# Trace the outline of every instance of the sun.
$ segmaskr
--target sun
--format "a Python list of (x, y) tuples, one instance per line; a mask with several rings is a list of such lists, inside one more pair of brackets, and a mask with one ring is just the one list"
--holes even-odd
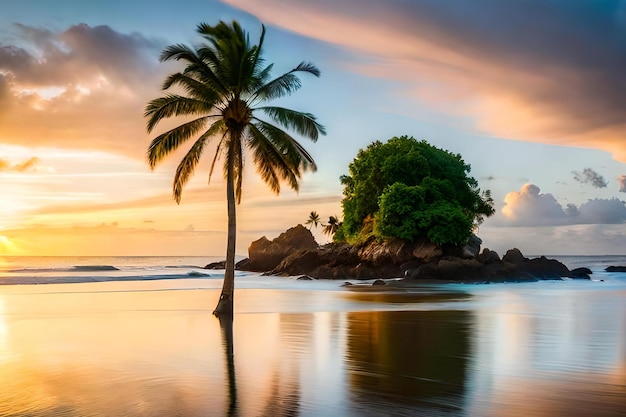
[(10, 254), (14, 252), (16, 246), (13, 241), (7, 237), (3, 235), (0, 235), (0, 254)]

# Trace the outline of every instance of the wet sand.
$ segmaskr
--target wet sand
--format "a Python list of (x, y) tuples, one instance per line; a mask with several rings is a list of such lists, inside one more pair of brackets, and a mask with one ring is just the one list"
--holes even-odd
[(0, 293), (0, 416), (330, 416), (625, 416), (626, 395), (626, 289), (623, 285), (603, 286), (598, 282), (432, 287), (390, 292), (383, 289), (344, 288), (312, 283), (305, 287), (238, 288), (236, 296), (236, 318), (230, 335), (211, 314), (219, 295), (218, 284), (197, 280), (5, 286)]

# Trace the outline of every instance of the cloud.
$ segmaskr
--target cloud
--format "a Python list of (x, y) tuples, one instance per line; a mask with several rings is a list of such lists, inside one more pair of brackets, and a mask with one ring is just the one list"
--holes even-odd
[(528, 183), (523, 185), (519, 192), (514, 191), (509, 193), (505, 196), (505, 204), (501, 210), (502, 214), (508, 219), (510, 223), (521, 226), (540, 225), (548, 225), (562, 222), (566, 215), (562, 207), (552, 194), (541, 194), (538, 186)]
[(571, 225), (536, 227), (495, 227), (487, 225), (483, 225), (480, 230), (480, 236), (483, 240), (483, 246), (495, 250), (502, 255), (509, 249), (515, 247), (520, 249), (526, 256), (551, 255), (594, 255), (621, 254), (620, 249), (626, 246), (626, 224), (617, 225), (595, 224), (586, 224), (582, 225)]
[(230, 4), (255, 15), (263, 21), (300, 34), (325, 41), (366, 57), (352, 64), (355, 71), (396, 81), (417, 100), (424, 101), (446, 113), (455, 112), (475, 120), (479, 129), (502, 137), (564, 145), (593, 147), (610, 151), (619, 160), (626, 161), (626, 120), (623, 116), (626, 109), (626, 79), (622, 76), (626, 63), (626, 45), (623, 41), (626, 31), (623, 21), (623, 5), (616, 1), (599, 2), (592, 0), (571, 0), (508, 2), (497, 0), (478, 0), (463, 6), (452, 0), (419, 0), (359, 1), (359, 13), (354, 13), (354, 2), (349, 0), (289, 1), (226, 0)]
[(622, 174), (617, 179), (620, 186), (619, 191), (620, 192), (626, 192), (626, 175)]
[(13, 170), (17, 171), (18, 172), (22, 172), (33, 171), (39, 163), (39, 158), (35, 157), (33, 157), (21, 163), (17, 164), (13, 166)]
[(33, 146), (50, 146), (70, 148), (103, 150), (143, 157), (148, 138), (145, 132), (143, 109), (148, 100), (158, 95), (160, 84), (168, 71), (167, 66), (157, 63), (163, 43), (135, 33), (129, 34), (120, 33), (107, 26), (90, 26), (83, 24), (72, 26), (62, 31), (53, 31), (17, 24), (13, 43), (8, 43), (0, 38), (0, 119), (3, 143), (22, 144), (26, 141)]
[(574, 171), (572, 172), (575, 180), (581, 183), (590, 183), (593, 187), (598, 188), (606, 188), (608, 184), (604, 177), (592, 169), (590, 168), (585, 168), (582, 172)]
[(70, 84), (76, 85), (104, 77), (113, 83), (120, 83), (124, 86), (140, 81), (155, 71), (157, 57), (162, 45), (154, 40), (150, 40), (138, 34), (122, 34), (105, 25), (92, 27), (85, 24), (74, 25), (63, 31), (57, 32), (16, 24), (18, 35), (28, 48), (14, 45), (0, 45), (0, 69), (12, 75), (15, 83), (27, 87), (66, 86)]
[(4, 159), (0, 159), (0, 172), (5, 172), (9, 171), (18, 172), (31, 172), (36, 171), (37, 166), (40, 162), (39, 158), (35, 157), (31, 157), (31, 158), (25, 161), (16, 164), (12, 164)]
[(531, 184), (525, 184), (520, 190), (508, 193), (505, 197), (505, 204), (501, 210), (504, 219), (500, 217), (501, 226), (547, 226), (593, 224), (623, 224), (626, 220), (626, 204), (617, 198), (605, 199), (592, 199), (578, 206), (569, 203), (564, 209), (552, 194), (542, 194), (538, 186)]

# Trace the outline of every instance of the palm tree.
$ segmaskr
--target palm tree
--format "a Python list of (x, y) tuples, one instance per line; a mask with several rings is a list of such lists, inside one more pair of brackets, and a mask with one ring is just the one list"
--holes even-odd
[(203, 43), (195, 47), (178, 44), (167, 46), (161, 54), (160, 61), (183, 61), (186, 65), (183, 71), (172, 74), (164, 81), (163, 91), (177, 86), (182, 94), (168, 92), (146, 104), (147, 129), (150, 133), (161, 120), (177, 116), (187, 116), (185, 122), (153, 139), (146, 154), (151, 168), (192, 137), (194, 141), (178, 166), (173, 180), (173, 195), (176, 202), (180, 203), (183, 187), (193, 173), (207, 144), (212, 140), (216, 142), (216, 151), (210, 167), (209, 181), (217, 160), (223, 159), (223, 173), (226, 183), (228, 230), (224, 283), (219, 301), (214, 311), (215, 316), (233, 316), (233, 307), (236, 233), (236, 206), (241, 200), (245, 150), (249, 151), (258, 173), (271, 190), (279, 194), (281, 180), (297, 192), (302, 171), (316, 168), (313, 158), (300, 143), (283, 129), (290, 129), (314, 142), (326, 131), (311, 114), (265, 104), (270, 101), (290, 94), (301, 87), (297, 72), (319, 76), (320, 72), (312, 63), (303, 62), (277, 78), (270, 78), (273, 64), (265, 65), (262, 57), (265, 29), (263, 25), (258, 45), (252, 45), (247, 34), (235, 20), (230, 24), (221, 21), (213, 27), (203, 22), (197, 26), (197, 31), (203, 38)]
[(319, 215), (316, 211), (312, 211), (310, 214), (308, 219), (305, 224), (309, 225), (309, 231), (313, 225), (317, 228), (318, 224), (321, 224), (321, 220)]
[(341, 223), (338, 219), (337, 216), (330, 216), (328, 222), (328, 224), (324, 226), (323, 230), (322, 230), (324, 234), (326, 234), (332, 237), (335, 234), (339, 227)]

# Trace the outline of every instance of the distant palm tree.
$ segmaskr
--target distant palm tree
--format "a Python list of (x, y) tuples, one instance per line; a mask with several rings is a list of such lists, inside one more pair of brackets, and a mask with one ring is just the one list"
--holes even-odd
[(328, 222), (329, 223), (324, 226), (323, 230), (323, 233), (328, 235), (332, 237), (335, 234), (339, 227), (341, 223), (336, 216), (330, 216)]
[(317, 229), (318, 224), (322, 225), (321, 220), (319, 215), (316, 211), (312, 211), (310, 214), (308, 219), (305, 224), (309, 225), (309, 230), (314, 225)]
[[(265, 65), (262, 57), (265, 29), (263, 25), (258, 45), (252, 45), (247, 34), (235, 20), (230, 25), (221, 21), (215, 27), (202, 22), (196, 30), (205, 40), (196, 48), (180, 44), (166, 46), (160, 57), (161, 61), (183, 61), (186, 65), (183, 71), (172, 74), (164, 81), (163, 91), (176, 86), (182, 94), (168, 93), (149, 102), (145, 110), (148, 132), (152, 131), (161, 120), (175, 116), (192, 117), (179, 126), (157, 136), (151, 143), (148, 150), (148, 160), (151, 168), (189, 139), (194, 138), (194, 142), (178, 166), (173, 183), (173, 193), (176, 203), (180, 202), (183, 187), (193, 173), (207, 144), (216, 139), (216, 150), (210, 169), (209, 180), (217, 160), (223, 158), (223, 174), (226, 181), (226, 193), (228, 212), (228, 233), (224, 281), (221, 296), (214, 312), (216, 316), (233, 316), (236, 227), (236, 206), (241, 199), (245, 149), (250, 152), (259, 174), (272, 191), (279, 194), (281, 181), (285, 181), (292, 189), (298, 190), (302, 170), (316, 169), (313, 157), (283, 128), (290, 129), (315, 142), (325, 131), (312, 114), (261, 104), (290, 94), (300, 88), (301, 83), (296, 73), (307, 73), (318, 77), (321, 73), (313, 64), (303, 62), (288, 72), (274, 79), (270, 78), (273, 64)], [(267, 120), (259, 118), (262, 113)]]

